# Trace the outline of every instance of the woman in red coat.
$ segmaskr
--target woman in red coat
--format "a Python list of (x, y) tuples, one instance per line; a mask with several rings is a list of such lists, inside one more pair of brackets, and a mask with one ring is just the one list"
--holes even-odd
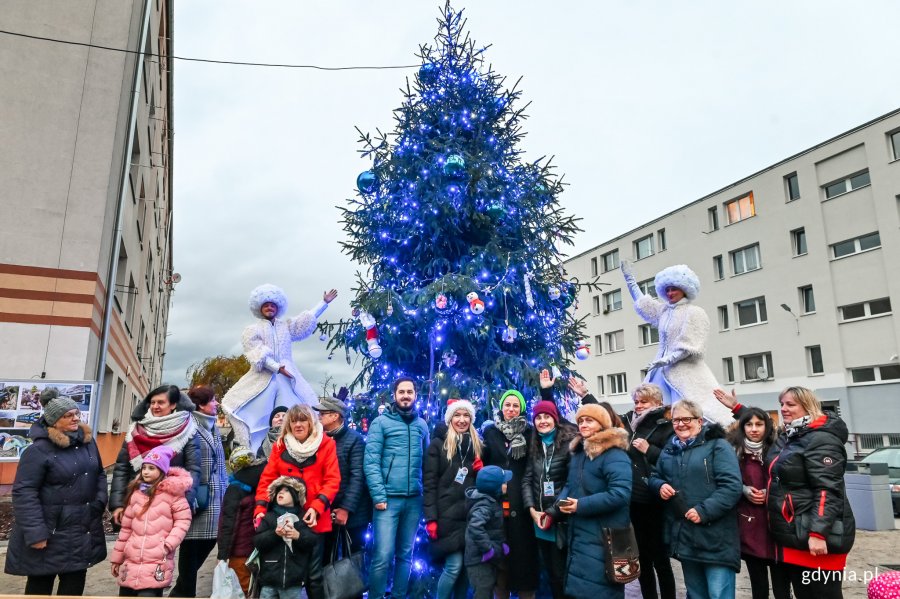
[(296, 404), (288, 410), (281, 435), (273, 446), (268, 462), (260, 478), (256, 493), (257, 506), (254, 515), (255, 527), (265, 514), (268, 503), (268, 487), (278, 476), (289, 476), (301, 479), (306, 484), (307, 494), (303, 509), (303, 520), (310, 529), (319, 536), (310, 561), (308, 578), (306, 582), (307, 592), (310, 599), (319, 599), (325, 596), (322, 578), (323, 534), (332, 530), (331, 505), (339, 489), (341, 480), (335, 442), (325, 434), (320, 423), (306, 404)]

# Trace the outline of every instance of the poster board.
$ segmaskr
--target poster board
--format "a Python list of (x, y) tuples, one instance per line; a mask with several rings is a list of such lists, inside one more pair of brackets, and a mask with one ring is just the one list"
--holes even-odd
[(4, 380), (0, 379), (0, 462), (18, 461), (22, 451), (32, 441), (27, 437), (31, 427), (41, 416), (43, 411), (39, 401), (40, 394), (46, 387), (57, 387), (61, 395), (67, 396), (75, 401), (81, 413), (81, 422), (89, 423), (97, 382), (88, 381)]

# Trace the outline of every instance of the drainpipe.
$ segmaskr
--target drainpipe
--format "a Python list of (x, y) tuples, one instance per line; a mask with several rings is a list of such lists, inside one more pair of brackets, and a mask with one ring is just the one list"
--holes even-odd
[[(104, 309), (103, 327), (100, 342), (100, 351), (96, 374), (97, 386), (90, 412), (89, 424), (93, 430), (97, 430), (104, 384), (111, 323), (112, 309), (115, 292), (115, 285), (120, 252), (123, 214), (123, 206), (127, 195), (130, 164), (137, 118), (144, 64), (144, 53), (136, 55), (132, 88), (132, 97), (126, 141), (119, 182), (119, 200), (116, 210), (116, 227), (114, 231), (106, 284), (106, 299)], [(146, 45), (152, 11), (152, 0), (144, 0), (143, 15), (140, 33), (139, 51), (142, 52)]]

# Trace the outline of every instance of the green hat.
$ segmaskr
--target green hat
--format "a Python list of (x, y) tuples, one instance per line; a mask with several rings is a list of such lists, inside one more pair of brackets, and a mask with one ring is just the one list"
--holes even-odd
[(504, 401), (507, 397), (512, 396), (516, 397), (518, 399), (520, 407), (520, 414), (525, 416), (526, 412), (526, 404), (525, 400), (523, 396), (518, 390), (511, 389), (504, 392), (500, 399), (500, 403), (501, 409)]

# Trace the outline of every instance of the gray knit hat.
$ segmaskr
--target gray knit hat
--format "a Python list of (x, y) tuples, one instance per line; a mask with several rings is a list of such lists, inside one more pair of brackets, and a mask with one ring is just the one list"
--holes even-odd
[(54, 387), (47, 387), (41, 393), (39, 400), (43, 408), (43, 418), (48, 425), (53, 426), (63, 415), (72, 410), (78, 408), (77, 404), (70, 398), (66, 396), (60, 396), (58, 388)]

